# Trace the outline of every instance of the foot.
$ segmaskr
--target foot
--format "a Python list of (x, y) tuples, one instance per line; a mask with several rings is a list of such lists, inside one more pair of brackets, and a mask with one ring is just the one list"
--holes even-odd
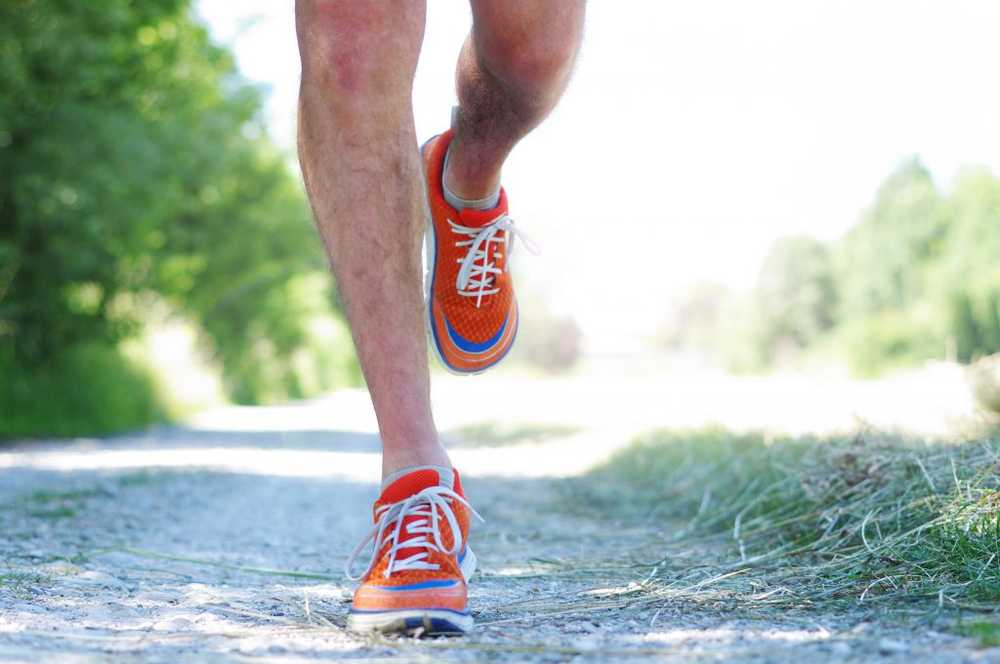
[[(457, 470), (449, 476), (435, 469), (420, 469), (399, 478), (384, 490), (374, 506), (374, 528), (349, 557), (346, 567), (348, 577), (362, 582), (355, 593), (347, 624), (350, 630), (363, 632), (403, 633), (417, 635), (463, 634), (472, 628), (473, 620), (467, 609), (467, 582), (475, 570), (476, 558), (467, 545), (470, 515), (475, 514), (464, 497)], [(369, 541), (373, 541), (373, 555), (367, 570), (359, 577), (351, 576), (350, 565)]]
[(491, 210), (455, 209), (444, 198), (442, 183), (444, 158), (453, 135), (450, 130), (429, 140), (422, 149), (431, 215), (431, 221), (426, 237), (428, 269), (426, 284), (429, 328), (432, 344), (444, 365), (452, 372), (462, 374), (480, 373), (500, 362), (512, 347), (518, 328), (518, 309), (510, 274), (509, 261), (514, 235), (518, 234), (531, 247), (529, 240), (515, 228), (509, 215), (506, 194), (501, 188), (499, 204)]

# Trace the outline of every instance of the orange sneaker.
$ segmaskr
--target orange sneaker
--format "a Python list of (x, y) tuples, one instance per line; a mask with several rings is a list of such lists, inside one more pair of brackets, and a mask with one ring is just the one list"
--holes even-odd
[[(467, 609), (467, 582), (475, 570), (476, 558), (467, 544), (471, 514), (479, 517), (464, 498), (457, 470), (447, 474), (434, 468), (414, 470), (395, 481), (383, 491), (373, 508), (374, 528), (353, 551), (344, 568), (349, 579), (362, 581), (355, 593), (347, 624), (354, 631), (429, 635), (465, 633), (473, 627), (473, 619)], [(361, 576), (351, 576), (351, 565), (371, 540), (374, 553), (367, 569)]]
[(518, 309), (509, 268), (510, 253), (515, 235), (519, 235), (533, 253), (532, 241), (515, 228), (509, 214), (506, 194), (501, 187), (498, 206), (490, 210), (456, 209), (445, 200), (442, 184), (444, 160), (453, 135), (450, 130), (429, 140), (422, 148), (431, 218), (426, 237), (427, 274), (425, 282), (428, 311), (428, 326), (432, 344), (445, 367), (457, 374), (474, 374), (482, 372), (498, 363), (512, 347), (518, 328)]

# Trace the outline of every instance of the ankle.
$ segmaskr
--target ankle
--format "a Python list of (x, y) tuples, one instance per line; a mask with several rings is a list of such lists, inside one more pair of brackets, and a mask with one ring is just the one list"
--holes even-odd
[(451, 466), (425, 464), (416, 466), (409, 466), (388, 474), (384, 474), (381, 483), (381, 489), (383, 492), (390, 486), (397, 481), (413, 473), (421, 471), (433, 471), (438, 474), (439, 484), (454, 490), (453, 471)]
[(500, 186), (500, 166), (492, 167), (488, 165), (489, 160), (480, 158), (475, 154), (470, 154), (470, 147), (455, 137), (448, 148), (443, 169), (442, 181), (443, 189), (457, 199), (481, 204), (484, 210), (494, 206), (487, 203), (498, 199)]
[(391, 474), (407, 468), (421, 466), (437, 466), (451, 468), (452, 464), (443, 446), (436, 439), (431, 443), (426, 443), (418, 446), (408, 445), (400, 449), (390, 448), (385, 448), (382, 460), (382, 479), (388, 478)]

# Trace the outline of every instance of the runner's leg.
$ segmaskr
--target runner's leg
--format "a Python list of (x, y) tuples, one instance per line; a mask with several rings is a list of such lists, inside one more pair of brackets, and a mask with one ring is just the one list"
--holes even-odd
[(328, 253), (378, 419), (383, 445), (383, 476), (405, 467), (424, 464), (451, 465), (440, 443), (431, 412), (422, 289), (420, 245), (426, 222), (426, 205), (411, 104), (411, 88), (424, 29), (425, 3), (418, 0), (341, 2), (326, 0), (297, 0), (296, 19), (302, 65), (299, 123), (299, 152), (304, 177), (318, 227)]
[(456, 73), (459, 105), (444, 183), (451, 191), (465, 199), (483, 199), (498, 189), (502, 164), (515, 144), (543, 120), (555, 106), (566, 87), (581, 43), (585, 11), (585, 0), (538, 0), (531, 2), (498, 2), (490, 0), (472, 0), (473, 28), (461, 52)]

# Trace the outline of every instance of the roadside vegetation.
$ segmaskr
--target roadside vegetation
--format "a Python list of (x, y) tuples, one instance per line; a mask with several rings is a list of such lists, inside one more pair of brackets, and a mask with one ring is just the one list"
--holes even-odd
[(150, 310), (167, 308), (192, 324), (230, 399), (247, 404), (299, 396), (358, 380), (346, 335), (334, 346), (324, 332), (337, 324), (338, 313), (322, 250), (312, 227), (307, 201), (285, 155), (269, 141), (261, 116), (261, 94), (239, 76), (230, 53), (212, 43), (187, 0), (135, 2), (67, 3), (54, 0), (13, 0), (0, 7), (0, 267), (0, 437), (102, 433), (143, 425), (168, 415), (151, 372), (121, 350), (124, 343), (142, 335)]
[[(663, 524), (664, 558), (656, 563), (648, 590), (655, 593), (680, 584), (707, 584), (737, 595), (743, 605), (813, 606), (840, 602), (898, 608), (954, 608), (993, 613), (1000, 607), (1000, 437), (988, 435), (963, 442), (931, 443), (872, 433), (842, 438), (779, 438), (710, 430), (688, 433), (661, 431), (645, 435), (613, 458), (574, 490), (587, 492), (587, 507), (605, 510), (611, 517)], [(722, 551), (717, 560), (705, 556)]]
[(1000, 236), (1000, 178), (985, 168), (967, 168), (948, 191), (942, 191), (917, 157), (904, 161), (884, 181), (854, 227), (837, 241), (824, 242), (808, 237), (788, 237), (775, 242), (749, 294), (736, 294), (717, 284), (701, 284), (676, 303), (661, 332), (661, 341), (670, 348), (697, 348), (731, 370), (750, 371), (814, 362), (845, 361), (856, 375), (867, 376), (932, 360), (951, 360), (966, 363), (1000, 352)]

